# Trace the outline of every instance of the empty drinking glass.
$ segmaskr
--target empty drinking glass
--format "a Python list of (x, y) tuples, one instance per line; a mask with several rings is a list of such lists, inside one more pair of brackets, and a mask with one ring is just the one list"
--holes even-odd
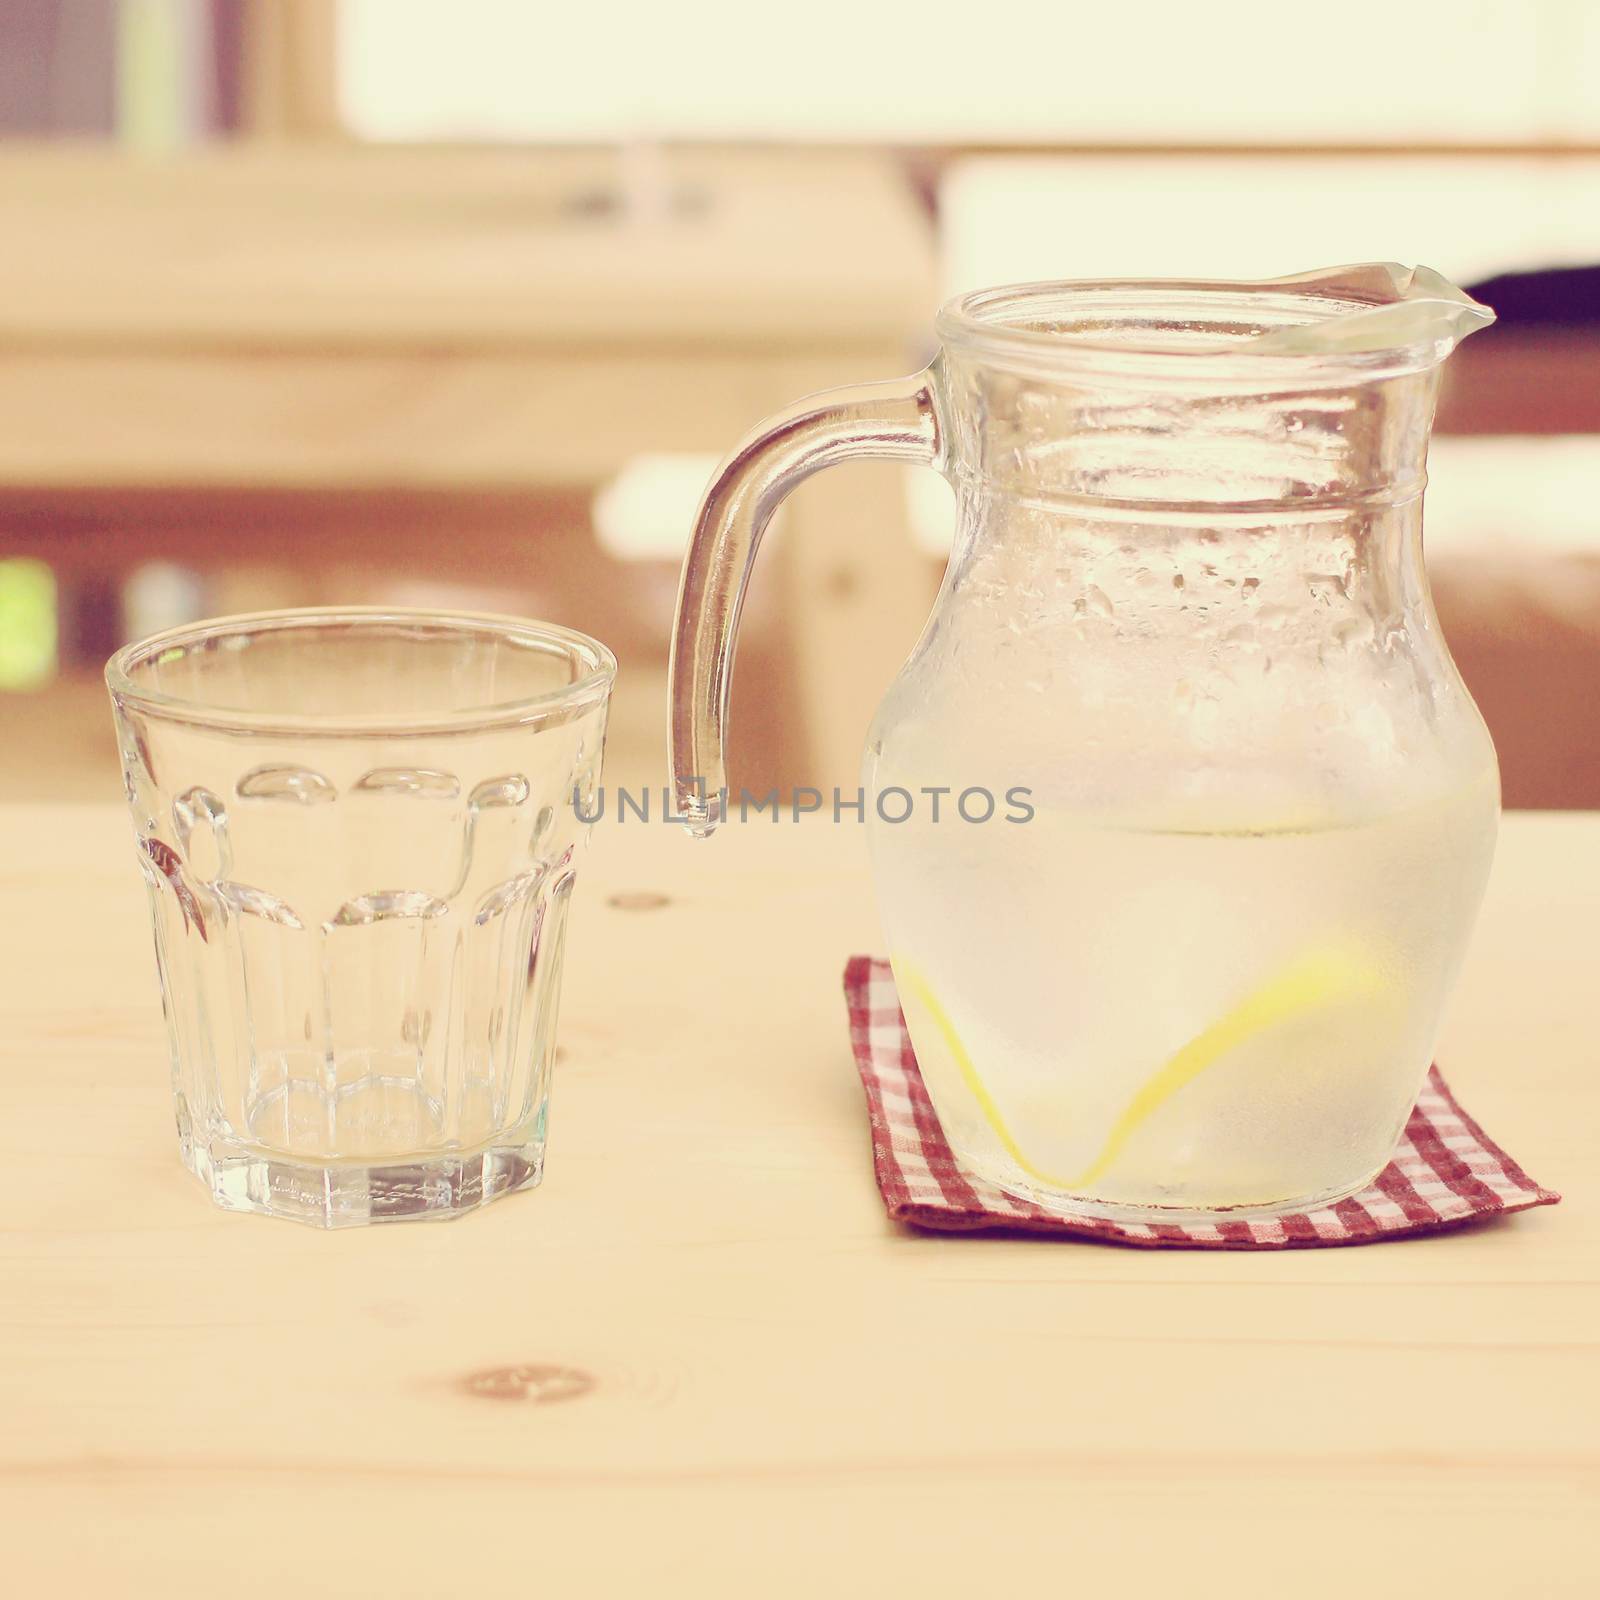
[(106, 668), (142, 871), (150, 892), (182, 1157), (221, 1205), (330, 1226), (455, 1215), (540, 1180), (566, 918), (590, 795), (598, 783), (614, 657), (603, 645), (567, 629), (488, 616), (359, 608), (272, 613), (207, 621), (128, 646)]

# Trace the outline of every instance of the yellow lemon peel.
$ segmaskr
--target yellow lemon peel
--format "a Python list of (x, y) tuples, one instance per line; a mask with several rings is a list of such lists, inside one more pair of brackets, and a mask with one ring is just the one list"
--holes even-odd
[(1050, 1174), (1031, 1162), (1020, 1148), (994, 1098), (979, 1075), (951, 1019), (920, 972), (901, 958), (893, 963), (899, 990), (917, 1000), (937, 1029), (966, 1086), (1005, 1151), (1023, 1172), (1052, 1187), (1078, 1191), (1100, 1179), (1119, 1157), (1135, 1132), (1175, 1093), (1254, 1034), (1322, 1005), (1375, 994), (1385, 987), (1379, 967), (1348, 946), (1331, 946), (1301, 956), (1181, 1047), (1140, 1087), (1111, 1129), (1097, 1157), (1081, 1172), (1071, 1175)]

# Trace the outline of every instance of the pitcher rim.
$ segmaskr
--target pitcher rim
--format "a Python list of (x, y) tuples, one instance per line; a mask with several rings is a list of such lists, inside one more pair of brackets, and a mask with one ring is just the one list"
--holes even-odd
[[(1056, 375), (1085, 371), (1104, 379), (1191, 379), (1227, 387), (1315, 386), (1426, 370), (1447, 358), (1460, 336), (1423, 337), (1372, 349), (1298, 353), (1250, 351), (1244, 339), (1188, 346), (1071, 334), (1006, 321), (1004, 313), (1030, 304), (1085, 305), (1100, 296), (1108, 321), (1171, 304), (1173, 311), (1226, 310), (1313, 308), (1318, 301), (1354, 312), (1404, 303), (1406, 292), (1376, 293), (1375, 276), (1407, 269), (1371, 264), (1270, 279), (1130, 277), (1032, 280), (972, 290), (947, 300), (936, 317), (935, 330), (943, 348), (973, 353), (1001, 364)], [(1458, 290), (1463, 304), (1493, 315)]]

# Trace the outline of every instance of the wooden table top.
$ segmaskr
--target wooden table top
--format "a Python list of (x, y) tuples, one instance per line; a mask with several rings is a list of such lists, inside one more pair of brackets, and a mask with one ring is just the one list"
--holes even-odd
[(1566, 1203), (1473, 1231), (1372, 1247), (1263, 1254), (1149, 1253), (1067, 1242), (917, 1236), (888, 1226), (875, 1190), (838, 980), (848, 953), (878, 948), (859, 829), (759, 823), (697, 847), (673, 829), (610, 821), (597, 828), (575, 911), (545, 1186), (449, 1226), (323, 1232), (212, 1210), (176, 1156), (145, 911), (125, 818), (109, 808), (4, 808), (0, 892), (0, 1547), (16, 1593), (440, 1596), (519, 1588), (559, 1595), (1004, 1594), (1064, 1586), (1112, 1596), (1594, 1595), (1600, 1578), (1593, 1528), (1600, 1455), (1600, 1218), (1595, 1179), (1594, 908), (1600, 901), (1600, 816), (1508, 816), (1483, 922), (1439, 1054), (1469, 1110)]

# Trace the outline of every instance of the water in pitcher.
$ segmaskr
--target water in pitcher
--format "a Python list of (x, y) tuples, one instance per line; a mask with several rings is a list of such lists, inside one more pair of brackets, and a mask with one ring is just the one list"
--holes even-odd
[[(1091, 1205), (1212, 1211), (1343, 1193), (1385, 1164), (1427, 1070), (1436, 1020), (1459, 965), (1492, 854), (1499, 796), (1493, 767), (1396, 811), (1364, 816), (1262, 815), (1227, 822), (1199, 811), (1110, 819), (1039, 805), (1027, 824), (936, 825), (925, 816), (874, 831), (874, 859), (900, 994), (922, 1071), (953, 1149), (973, 1171), (1049, 1205), (1072, 1195)], [(916, 788), (916, 773), (878, 768), (876, 782)]]

